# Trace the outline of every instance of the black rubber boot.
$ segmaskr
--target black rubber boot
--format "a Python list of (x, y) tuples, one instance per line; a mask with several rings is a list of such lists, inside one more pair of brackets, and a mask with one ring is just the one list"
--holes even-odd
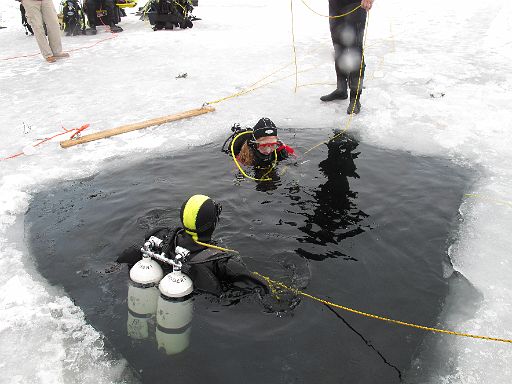
[(351, 90), (350, 95), (350, 100), (349, 105), (347, 109), (347, 114), (353, 114), (351, 113), (357, 114), (360, 112), (361, 108), (360, 97), (361, 93), (360, 91), (356, 98), (356, 91)]
[(348, 94), (346, 90), (341, 90), (337, 89), (335, 90), (329, 94), (320, 97), (321, 102), (322, 101), (327, 102), (335, 100), (344, 100), (348, 98)]
[(96, 27), (93, 25), (91, 26), (85, 30), (85, 34), (88, 35), (96, 35), (97, 33)]
[(112, 23), (110, 25), (110, 30), (113, 34), (114, 33), (122, 32), (123, 30), (122, 28)]

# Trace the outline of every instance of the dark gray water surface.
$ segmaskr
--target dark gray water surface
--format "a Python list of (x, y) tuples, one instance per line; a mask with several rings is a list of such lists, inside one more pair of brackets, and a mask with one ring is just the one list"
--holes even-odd
[[(162, 158), (149, 159), (137, 165), (111, 167), (88, 179), (61, 183), (35, 195), (25, 218), (28, 243), (40, 273), (53, 285), (61, 286), (84, 312), (89, 323), (104, 334), (109, 348), (125, 357), (144, 383), (398, 383), (424, 337), (424, 332), (350, 314), (304, 298), (293, 308), (280, 307), (278, 314), (264, 306), (256, 295), (248, 295), (238, 300), (199, 294), (194, 297), (194, 312), (190, 330), (190, 345), (181, 353), (169, 356), (158, 348), (155, 319), (149, 319), (149, 334), (145, 340), (131, 339), (127, 333), (128, 266), (114, 262), (123, 249), (141, 240), (144, 232), (152, 226), (178, 224), (180, 204), (193, 193), (204, 193), (222, 203), (224, 211), (215, 236), (224, 246), (240, 250), (250, 269), (286, 282), (329, 301), (376, 314), (434, 327), (448, 289), (446, 252), (457, 223), (457, 211), (463, 196), (471, 181), (470, 171), (443, 160), (378, 149), (345, 137), (311, 152), (297, 164), (286, 162), (279, 165), (280, 171), (287, 170), (271, 182), (258, 183), (237, 178), (233, 161), (219, 150), (220, 143), (193, 148)], [(300, 154), (330, 132), (324, 130), (289, 130), (281, 134)]]

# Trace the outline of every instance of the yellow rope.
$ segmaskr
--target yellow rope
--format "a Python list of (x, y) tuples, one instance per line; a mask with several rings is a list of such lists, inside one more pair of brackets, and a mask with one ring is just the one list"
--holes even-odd
[(251, 176), (247, 175), (240, 165), (236, 158), (236, 156), (234, 152), (234, 144), (237, 139), (242, 135), (252, 133), (251, 131), (240, 132), (232, 141), (230, 147), (233, 160), (239, 170), (243, 175), (245, 177), (255, 181), (270, 181), (273, 179), (264, 177), (266, 176), (274, 169), (277, 164), (277, 152), (278, 151), (274, 150), (274, 155), (275, 157), (274, 162), (268, 171), (260, 178), (255, 178)]
[(294, 57), (295, 71), (295, 87), (294, 92), (296, 93), (297, 92), (298, 84), (298, 73), (297, 58), (295, 42), (294, 25), (294, 19), (293, 4), (293, 0), (290, 0), (291, 20), (292, 43)]
[(358, 9), (361, 8), (361, 5), (360, 5), (346, 13), (334, 16), (330, 16), (321, 14), (312, 9), (304, 0), (301, 0), (304, 5), (310, 10), (314, 13), (320, 16), (325, 17), (331, 19), (341, 18), (346, 16), (354, 12)]
[(209, 105), (219, 103), (226, 100), (240, 96), (253, 91), (265, 85), (269, 84), (271, 83), (267, 83), (263, 85), (261, 85), (253, 89), (250, 89), (254, 87), (259, 83), (290, 66), (294, 62), (291, 62), (286, 65), (274, 71), (268, 75), (267, 75), (261, 79), (258, 80), (249, 86), (242, 90), (226, 97), (215, 100), (214, 101), (206, 102), (205, 105)]
[[(245, 95), (258, 89), (274, 83), (282, 80), (286, 79), (295, 75), (295, 73), (290, 74), (276, 79), (259, 85), (255, 86), (254, 85), (259, 83), (264, 80), (270, 77), (276, 73), (281, 71), (287, 67), (293, 64), (291, 61), (290, 63), (259, 80), (243, 90), (223, 98), (213, 101), (204, 103), (204, 105), (209, 105), (219, 103), (224, 101), (230, 99)], [(303, 73), (311, 70), (316, 68), (316, 66), (303, 70), (302, 70), (297, 73)]]
[[(294, 60), (290, 63), (259, 80), (254, 83), (241, 91), (235, 93), (225, 97), (212, 101), (206, 102), (205, 105), (209, 105), (218, 103), (247, 94), (267, 85), (271, 84), (277, 81), (285, 79), (291, 76), (295, 75), (295, 92), (297, 91), (298, 85), (298, 74), (306, 71), (307, 70), (298, 71), (297, 58), (296, 54), (295, 39), (294, 31), (293, 10), (293, 0), (291, 0), (290, 4), (292, 16), (292, 34), (293, 42)], [(295, 73), (289, 76), (286, 76), (277, 80), (256, 86), (259, 83), (266, 79), (290, 66), (291, 64), (295, 64)], [(313, 10), (302, 0), (301, 0), (310, 10), (317, 14), (321, 16), (332, 18), (340, 18), (348, 15), (356, 11), (360, 6), (357, 7), (347, 13), (335, 16), (326, 16), (319, 14)]]
[[(295, 75), (295, 92), (297, 91), (298, 85), (298, 74), (306, 71), (307, 70), (298, 71), (297, 59), (295, 42), (294, 25), (293, 0), (290, 0), (290, 5), (292, 17), (292, 39), (294, 55), (294, 60), (290, 63), (259, 80), (254, 83), (246, 88), (240, 91), (225, 97), (215, 100), (203, 103), (206, 105), (209, 105), (218, 103), (234, 98), (241, 96), (254, 91), (260, 88), (273, 83), (287, 78), (291, 76)], [(270, 82), (256, 86), (257, 84), (290, 66), (291, 64), (295, 64), (295, 73)], [(321, 16), (332, 18), (340, 18), (348, 15), (356, 11), (360, 6), (357, 7), (347, 13), (335, 16), (326, 16), (319, 14), (313, 10), (302, 0), (301, 0), (310, 10), (317, 14)], [(309, 70), (314, 68), (310, 68)]]
[(512, 343), (512, 339), (508, 339), (485, 336), (478, 335), (458, 332), (424, 326), (406, 322), (385, 317), (376, 315), (361, 311), (337, 304), (333, 303), (306, 293), (295, 288), (290, 287), (278, 281), (273, 280), (266, 276), (262, 275), (257, 272), (251, 272), (254, 274), (266, 280), (270, 286), (274, 285), (297, 294), (295, 295), (300, 295), (335, 308), (341, 309), (352, 313), (371, 318), (396, 324), (414, 328), (433, 332), (465, 337), (485, 340), (508, 343)]
[(210, 248), (216, 249), (221, 251), (228, 252), (232, 253), (239, 254), (239, 252), (235, 250), (230, 249), (206, 243), (201, 242), (197, 240), (193, 239), (195, 243)]

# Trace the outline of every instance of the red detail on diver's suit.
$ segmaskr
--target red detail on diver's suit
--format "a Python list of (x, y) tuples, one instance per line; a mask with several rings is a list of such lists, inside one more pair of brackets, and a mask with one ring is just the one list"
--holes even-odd
[(281, 146), (277, 148), (277, 151), (286, 150), (287, 153), (291, 155), (296, 156), (294, 149), (287, 145), (283, 143), (281, 143)]

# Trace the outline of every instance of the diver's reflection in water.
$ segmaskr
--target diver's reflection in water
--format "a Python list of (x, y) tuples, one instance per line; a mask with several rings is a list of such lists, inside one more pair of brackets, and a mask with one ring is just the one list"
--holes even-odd
[(163, 350), (169, 355), (178, 354), (188, 348), (190, 342), (191, 324), (193, 313), (193, 302), (190, 296), (184, 300), (180, 299), (168, 299), (160, 296), (158, 300), (157, 311), (157, 320), (156, 337), (159, 350)]
[(128, 313), (127, 328), (128, 336), (136, 340), (148, 339), (150, 332), (151, 323), (156, 312), (157, 304), (159, 293), (158, 289), (154, 286), (150, 287), (142, 287), (131, 284), (129, 284), (128, 293)]
[[(266, 192), (276, 190), (281, 183), (279, 172), (277, 167), (253, 167), (253, 174), (252, 176), (255, 180), (255, 188), (257, 191)], [(246, 176), (240, 172), (236, 174), (236, 179), (238, 183), (245, 180)]]
[(272, 169), (266, 168), (261, 168), (255, 167), (254, 169), (255, 179), (268, 179), (270, 180), (257, 181), (255, 190), (259, 191), (264, 192), (276, 190), (280, 184), (280, 180), (279, 173), (276, 167), (270, 168)]
[(312, 191), (307, 191), (306, 199), (298, 198), (293, 188), (289, 188), (290, 196), (294, 201), (293, 205), (300, 207), (298, 214), (305, 217), (305, 223), (298, 228), (306, 235), (297, 240), (305, 245), (298, 249), (297, 253), (309, 259), (320, 260), (331, 257), (343, 257), (349, 259), (351, 258), (337, 250), (325, 251), (321, 252), (316, 246), (326, 246), (330, 244), (335, 244), (348, 237), (356, 236), (364, 231), (359, 222), (369, 216), (358, 209), (356, 204), (357, 192), (350, 191), (349, 178), (359, 178), (354, 160), (358, 157), (359, 153), (354, 151), (359, 144), (356, 140), (344, 134), (327, 143), (328, 152), (327, 158), (319, 163), (319, 169), (326, 179), (325, 183), (321, 184)]
[[(190, 342), (191, 324), (193, 313), (193, 298), (189, 295), (183, 298), (173, 299), (163, 298), (156, 286), (146, 287), (130, 283), (128, 291), (128, 309), (127, 332), (128, 336), (135, 340), (141, 340), (152, 339), (151, 333), (154, 328), (156, 343), (155, 348), (169, 355), (174, 355), (182, 352), (188, 348)], [(153, 325), (156, 317), (156, 328)]]

